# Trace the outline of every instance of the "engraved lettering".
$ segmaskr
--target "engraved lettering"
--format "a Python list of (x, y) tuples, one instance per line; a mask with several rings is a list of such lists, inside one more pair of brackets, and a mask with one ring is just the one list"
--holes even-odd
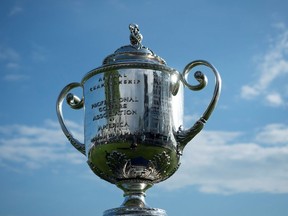
[(112, 110), (127, 109), (127, 104), (117, 104), (119, 105), (115, 104), (114, 105), (112, 104), (108, 106), (105, 106), (101, 107), (98, 109), (100, 113), (101, 112)]
[(111, 74), (109, 77), (109, 82), (110, 83), (106, 82), (105, 77), (99, 77), (98, 79), (98, 83), (91, 87), (89, 88), (90, 92), (92, 92), (98, 89), (112, 85), (119, 84), (128, 84), (132, 85), (135, 84), (139, 84), (141, 81), (138, 79), (129, 79), (127, 75), (128, 74), (122, 74), (124, 75), (118, 74)]
[(100, 120), (98, 119), (106, 118), (107, 117), (107, 113), (106, 112), (104, 113), (98, 114), (93, 117), (93, 121)]
[(106, 100), (102, 100), (104, 101), (101, 101), (94, 103), (91, 105), (91, 109), (93, 109), (101, 106), (106, 105)]
[(129, 124), (126, 122), (118, 122), (116, 123), (109, 123), (98, 127), (98, 132), (103, 130), (106, 129), (121, 128), (125, 127), (129, 127)]
[(138, 102), (138, 100), (136, 96), (135, 98), (129, 97), (122, 97), (124, 98), (119, 98), (119, 101), (122, 102)]
[(94, 121), (104, 118), (115, 116), (128, 115), (128, 116), (133, 115), (137, 115), (137, 111), (135, 110), (121, 110), (117, 111), (113, 110), (106, 110), (105, 113), (103, 109), (103, 113), (98, 114), (93, 117), (93, 121)]

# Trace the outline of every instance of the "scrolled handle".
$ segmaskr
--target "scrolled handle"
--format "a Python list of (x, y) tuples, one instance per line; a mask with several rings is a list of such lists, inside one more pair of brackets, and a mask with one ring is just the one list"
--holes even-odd
[(83, 108), (84, 104), (84, 99), (82, 98), (81, 100), (76, 96), (71, 93), (69, 93), (72, 89), (77, 87), (81, 87), (83, 86), (79, 83), (71, 83), (66, 86), (63, 89), (60, 93), (56, 104), (56, 109), (58, 120), (60, 124), (62, 130), (67, 138), (74, 147), (80, 152), (85, 155), (86, 155), (85, 150), (85, 145), (81, 143), (81, 142), (74, 138), (70, 131), (67, 128), (65, 124), (62, 112), (62, 107), (64, 98), (66, 97), (66, 101), (70, 106), (71, 108), (75, 109), (79, 109)]
[(196, 123), (190, 128), (186, 130), (182, 130), (181, 126), (176, 133), (176, 138), (178, 142), (178, 149), (179, 153), (181, 153), (188, 142), (194, 138), (203, 128), (213, 111), (219, 99), (220, 94), (221, 90), (221, 78), (219, 73), (215, 67), (211, 64), (208, 62), (204, 60), (197, 60), (189, 63), (184, 69), (182, 75), (182, 81), (186, 87), (187, 86), (190, 90), (197, 91), (203, 89), (207, 84), (208, 80), (206, 76), (200, 71), (196, 71), (194, 75), (195, 79), (200, 83), (197, 85), (190, 85), (187, 80), (186, 78), (193, 68), (197, 66), (203, 65), (211, 69), (214, 74), (215, 78), (215, 86), (213, 96), (208, 106), (205, 111)]

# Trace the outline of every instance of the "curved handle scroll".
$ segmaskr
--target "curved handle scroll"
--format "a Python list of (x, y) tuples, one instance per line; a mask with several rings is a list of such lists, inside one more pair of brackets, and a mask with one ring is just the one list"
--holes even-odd
[(84, 99), (82, 98), (81, 100), (77, 97), (71, 93), (68, 92), (77, 87), (81, 87), (83, 86), (79, 83), (71, 83), (66, 86), (63, 89), (59, 95), (59, 96), (57, 100), (56, 107), (57, 116), (62, 130), (67, 138), (74, 147), (80, 152), (85, 155), (85, 145), (73, 137), (73, 136), (67, 128), (64, 122), (64, 120), (62, 112), (62, 106), (64, 98), (66, 97), (66, 100), (70, 107), (74, 109), (79, 109), (83, 108), (84, 103)]
[(178, 149), (180, 155), (182, 151), (188, 142), (196, 136), (203, 128), (213, 111), (218, 101), (220, 95), (221, 89), (221, 78), (219, 73), (215, 67), (211, 64), (208, 62), (204, 60), (197, 60), (189, 63), (184, 69), (182, 75), (182, 81), (186, 87), (187, 86), (190, 90), (197, 91), (203, 89), (207, 84), (207, 77), (200, 71), (196, 71), (194, 75), (195, 79), (200, 83), (197, 85), (191, 85), (187, 82), (186, 78), (193, 68), (197, 66), (203, 65), (211, 69), (213, 72), (215, 76), (215, 86), (213, 96), (208, 106), (203, 114), (195, 124), (190, 128), (186, 130), (182, 130), (181, 127), (179, 129), (176, 134), (176, 138), (179, 144)]

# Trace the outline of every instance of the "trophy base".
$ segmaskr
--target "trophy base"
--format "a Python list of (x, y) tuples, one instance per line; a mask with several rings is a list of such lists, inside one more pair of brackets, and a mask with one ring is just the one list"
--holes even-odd
[(156, 208), (152, 208), (146, 207), (147, 208), (135, 207), (118, 207), (120, 208), (115, 208), (106, 210), (103, 215), (104, 216), (167, 216), (166, 211), (161, 209)]

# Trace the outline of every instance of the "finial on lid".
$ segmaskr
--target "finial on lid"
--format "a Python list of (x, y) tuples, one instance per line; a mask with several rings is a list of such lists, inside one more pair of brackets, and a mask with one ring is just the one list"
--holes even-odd
[(137, 24), (130, 24), (129, 27), (130, 33), (131, 31), (130, 37), (130, 41), (131, 45), (140, 47), (143, 45), (141, 44), (143, 37), (141, 33), (140, 34), (139, 28)]

